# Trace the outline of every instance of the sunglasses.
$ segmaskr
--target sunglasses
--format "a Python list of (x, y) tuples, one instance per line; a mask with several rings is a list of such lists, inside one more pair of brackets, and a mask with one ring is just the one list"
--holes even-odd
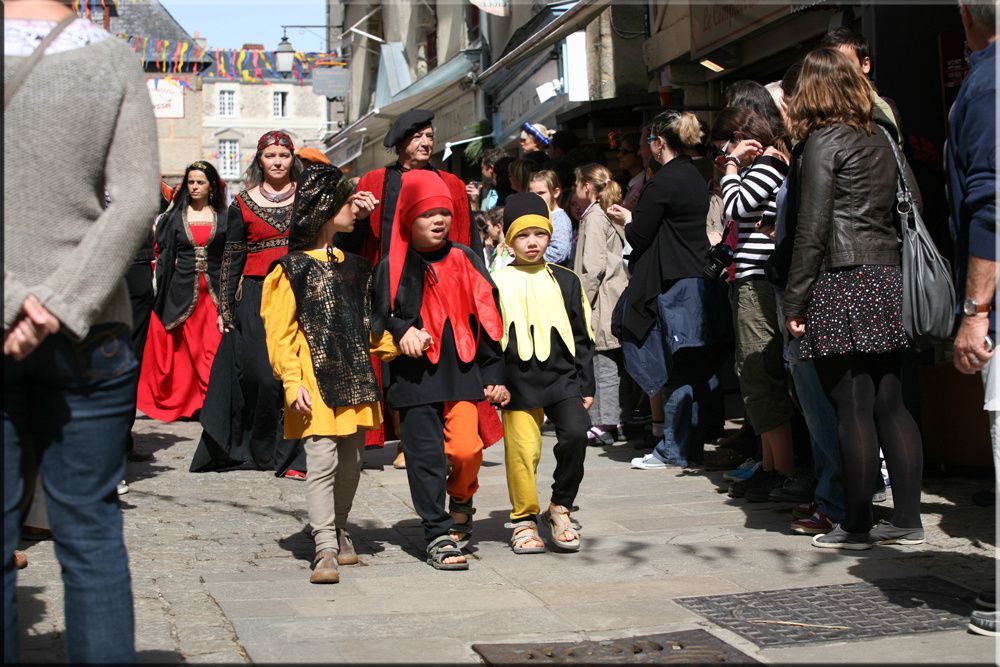
[(624, 147), (620, 147), (617, 152), (622, 155), (631, 154), (636, 154), (637, 152), (638, 151), (628, 148)]

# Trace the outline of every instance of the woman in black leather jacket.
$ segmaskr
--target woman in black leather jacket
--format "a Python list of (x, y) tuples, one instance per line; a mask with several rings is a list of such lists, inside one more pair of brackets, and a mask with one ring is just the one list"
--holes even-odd
[[(825, 47), (811, 52), (804, 60), (797, 88), (787, 110), (791, 137), (806, 142), (799, 164), (798, 223), (783, 308), (790, 333), (802, 339), (802, 357), (815, 359), (817, 370), (839, 418), (838, 431), (844, 466), (845, 519), (830, 532), (813, 538), (813, 546), (862, 550), (874, 544), (918, 544), (924, 541), (920, 512), (922, 448), (919, 432), (901, 397), (901, 351), (910, 344), (902, 323), (902, 278), (895, 209), (897, 170), (889, 138), (872, 123), (872, 86), (846, 55)], [(894, 512), (891, 521), (872, 526), (871, 494), (880, 481), (878, 449), (881, 442), (893, 485)]]

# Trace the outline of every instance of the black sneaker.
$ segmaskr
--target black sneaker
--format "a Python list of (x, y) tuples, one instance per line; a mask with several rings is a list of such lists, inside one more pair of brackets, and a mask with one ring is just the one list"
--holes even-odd
[(972, 613), (968, 627), (969, 631), (980, 635), (996, 637), (1000, 634), (997, 629), (997, 611), (985, 611), (975, 610)]
[(732, 498), (740, 498), (744, 497), (746, 491), (750, 488), (758, 484), (773, 471), (768, 472), (759, 467), (750, 477), (744, 480), (732, 483), (729, 488), (728, 496)]
[(814, 497), (815, 485), (814, 481), (805, 475), (793, 478), (787, 478), (783, 485), (771, 491), (770, 496), (770, 500), (777, 502), (807, 503), (812, 501)]
[(991, 590), (986, 591), (981, 591), (973, 602), (977, 605), (987, 609), (994, 610), (996, 609), (996, 600), (995, 591)]
[(745, 490), (744, 496), (747, 502), (768, 502), (772, 492), (787, 483), (791, 479), (777, 471), (770, 471), (758, 484), (750, 487)]
[(870, 549), (873, 545), (869, 533), (852, 533), (845, 531), (838, 523), (832, 530), (824, 534), (814, 536), (812, 540), (812, 545), (821, 548), (828, 548), (852, 550), (865, 550)]
[(995, 505), (995, 493), (994, 489), (990, 488), (988, 489), (984, 489), (977, 491), (972, 494), (972, 500), (975, 505), (982, 507), (991, 507)]

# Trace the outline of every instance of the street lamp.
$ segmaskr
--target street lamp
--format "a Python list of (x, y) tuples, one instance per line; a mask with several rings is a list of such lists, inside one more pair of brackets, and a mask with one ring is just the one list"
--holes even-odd
[(283, 36), (275, 52), (276, 69), (284, 78), (293, 71), (295, 52), (293, 47), (289, 41), (286, 32), (283, 32)]

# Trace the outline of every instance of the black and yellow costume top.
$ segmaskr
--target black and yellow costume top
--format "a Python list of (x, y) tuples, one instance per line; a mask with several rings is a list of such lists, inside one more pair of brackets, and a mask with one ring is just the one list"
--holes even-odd
[(591, 309), (583, 292), (579, 277), (572, 271), (556, 264), (545, 263), (534, 265), (510, 265), (494, 273), (492, 277), (498, 288), (505, 335), (501, 341), (506, 369), (506, 385), (511, 395), (507, 410), (525, 410), (547, 406), (568, 398), (594, 396), (595, 382), (593, 365), (594, 343), (590, 320)]

